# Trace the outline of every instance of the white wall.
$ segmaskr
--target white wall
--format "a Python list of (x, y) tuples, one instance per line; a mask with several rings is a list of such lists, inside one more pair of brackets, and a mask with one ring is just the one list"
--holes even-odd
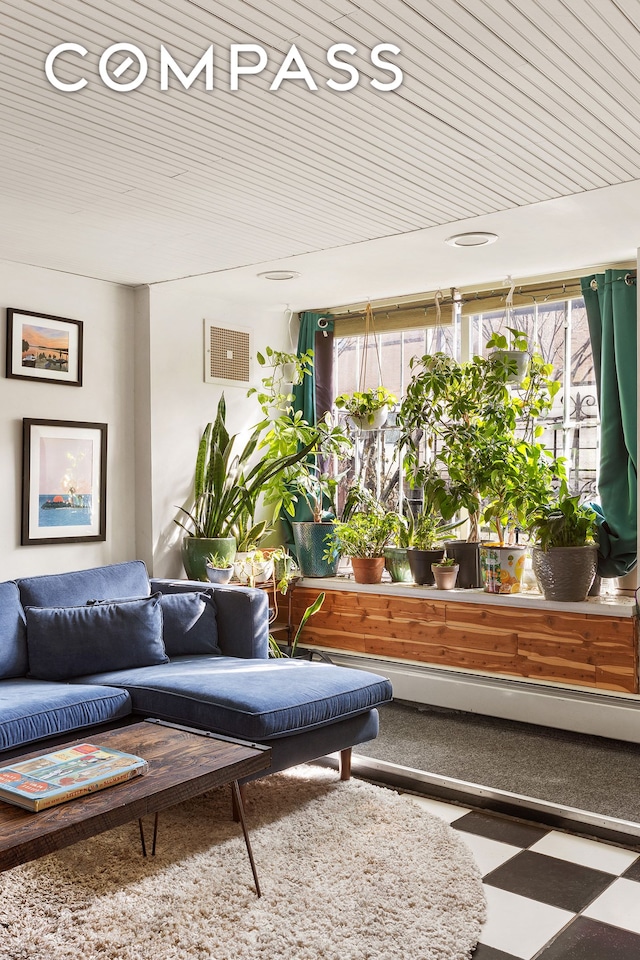
[[(253, 352), (264, 349), (267, 344), (282, 350), (291, 346), (284, 305), (262, 305), (243, 299), (242, 289), (234, 299), (216, 294), (216, 275), (151, 286), (149, 298), (150, 321), (149, 432), (149, 464), (139, 475), (138, 500), (148, 496), (152, 512), (150, 529), (138, 542), (138, 550), (155, 576), (185, 576), (179, 555), (182, 531), (174, 521), (178, 514), (177, 507), (188, 502), (192, 485), (198, 441), (207, 422), (214, 419), (219, 398), (223, 390), (227, 406), (227, 426), (231, 434), (241, 431), (258, 422), (259, 410), (255, 400), (246, 398), (247, 386), (221, 386), (204, 382), (203, 335), (204, 319), (251, 329), (254, 337)], [(261, 374), (254, 368), (258, 383)], [(144, 455), (139, 446), (139, 457)]]
[[(135, 554), (133, 383), (134, 332), (133, 327), (133, 291), (129, 288), (52, 271), (0, 261), (0, 306), (35, 311), (83, 321), (84, 343), (83, 387), (8, 378), (4, 377), (6, 338), (3, 330), (0, 341), (0, 579), (77, 569), (133, 558)], [(22, 418), (35, 418), (108, 423), (107, 492), (107, 537), (105, 542), (20, 546), (22, 470)]]

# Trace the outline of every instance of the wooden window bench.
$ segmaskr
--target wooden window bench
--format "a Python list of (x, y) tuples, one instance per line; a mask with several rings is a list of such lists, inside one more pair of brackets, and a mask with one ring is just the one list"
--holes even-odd
[(631, 597), (590, 598), (583, 603), (561, 603), (545, 601), (540, 595), (527, 593), (504, 596), (490, 595), (481, 590), (439, 591), (432, 587), (393, 583), (362, 585), (343, 577), (319, 580), (305, 579), (298, 581), (291, 593), (291, 622), (296, 625), (305, 609), (324, 590), (327, 596), (321, 610), (308, 622), (301, 642), (306, 646), (380, 658), (460, 669), (469, 672), (533, 680), (598, 690), (639, 694), (636, 604)]

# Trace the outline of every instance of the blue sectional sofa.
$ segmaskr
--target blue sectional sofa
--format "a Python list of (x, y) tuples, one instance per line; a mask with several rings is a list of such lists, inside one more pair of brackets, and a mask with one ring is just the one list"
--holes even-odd
[(390, 682), (380, 675), (307, 660), (269, 659), (268, 604), (265, 592), (241, 587), (221, 587), (188, 581), (150, 580), (141, 560), (75, 572), (34, 577), (0, 583), (0, 758), (41, 740), (149, 716), (271, 746), (272, 772), (339, 751), (346, 759), (351, 746), (375, 738), (378, 731), (377, 706), (392, 699)]

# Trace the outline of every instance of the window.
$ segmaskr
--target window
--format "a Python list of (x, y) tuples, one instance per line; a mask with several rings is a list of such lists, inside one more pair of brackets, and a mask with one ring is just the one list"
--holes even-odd
[[(591, 500), (596, 497), (600, 426), (593, 361), (584, 302), (581, 297), (568, 297), (512, 309), (510, 324), (527, 333), (530, 342), (554, 368), (554, 377), (563, 384), (543, 424), (543, 441), (554, 454), (565, 456), (570, 491)], [(494, 331), (505, 332), (505, 307), (474, 314), (457, 304), (451, 324), (379, 333), (366, 344), (364, 334), (340, 336), (340, 323), (336, 323), (334, 345), (334, 379), (336, 395), (383, 385), (401, 400), (411, 374), (410, 358), (441, 351), (457, 359), (486, 353), (485, 344)], [(389, 509), (399, 509), (404, 498), (419, 506), (420, 494), (402, 481), (402, 465), (398, 448), (399, 432), (395, 426), (395, 418), (393, 413), (380, 430), (354, 434), (355, 452), (350, 462), (345, 465), (344, 490), (358, 478)]]

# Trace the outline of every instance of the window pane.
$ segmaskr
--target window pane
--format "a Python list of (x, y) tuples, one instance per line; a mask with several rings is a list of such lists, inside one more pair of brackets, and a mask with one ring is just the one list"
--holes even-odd
[[(554, 456), (566, 455), (570, 492), (595, 500), (599, 449), (599, 423), (593, 362), (584, 301), (580, 298), (572, 301), (569, 315), (567, 300), (512, 308), (509, 325), (525, 333), (538, 352), (553, 366), (553, 377), (563, 384), (548, 415), (540, 425), (545, 429), (541, 439)], [(461, 324), (458, 320), (451, 325), (387, 333), (377, 336), (382, 377), (372, 337), (367, 348), (365, 388), (376, 387), (381, 383), (401, 400), (411, 376), (411, 358), (440, 351), (459, 359), (461, 346)], [(399, 504), (401, 471), (397, 446), (399, 436), (393, 412), (382, 430), (363, 433), (352, 431), (356, 452), (351, 462), (342, 466), (347, 472), (343, 483), (344, 492), (358, 478), (391, 509)], [(336, 393), (352, 393), (359, 388), (365, 342), (364, 336), (335, 338)], [(469, 317), (472, 354), (486, 355), (486, 342), (495, 331), (508, 337), (506, 311), (501, 310)], [(420, 490), (411, 491), (403, 482), (403, 498), (419, 502)], [(570, 324), (570, 356), (565, 359), (565, 328)], [(566, 364), (570, 372), (569, 394), (565, 397), (563, 379)]]

